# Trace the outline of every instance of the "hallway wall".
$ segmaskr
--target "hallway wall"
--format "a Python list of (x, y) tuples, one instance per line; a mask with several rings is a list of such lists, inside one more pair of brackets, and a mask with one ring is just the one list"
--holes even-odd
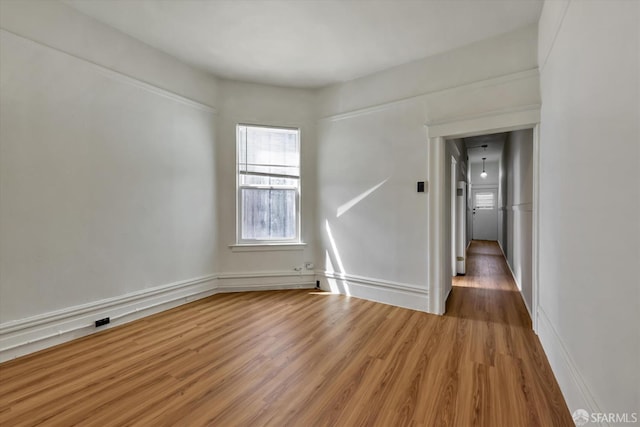
[(571, 412), (581, 407), (590, 412), (637, 412), (640, 408), (640, 300), (637, 269), (640, 261), (640, 143), (640, 74), (640, 3), (635, 1), (612, 1), (547, 1), (544, 6), (539, 28), (542, 109), (540, 133), (540, 204), (539, 335)]
[[(467, 155), (466, 148), (462, 139), (452, 139), (446, 141), (446, 150), (445, 175), (447, 178), (445, 189), (445, 193), (453, 197), (456, 204), (460, 198), (451, 195), (457, 192), (457, 185), (460, 180), (466, 182), (467, 168)], [(452, 276), (456, 276), (457, 264), (456, 260), (457, 256), (464, 256), (463, 253), (456, 253), (456, 244), (459, 236), (455, 236), (455, 240), (449, 239), (445, 243), (446, 250), (452, 254)], [(452, 231), (456, 226), (455, 219), (455, 213), (452, 213), (452, 206), (451, 199), (446, 205), (444, 218), (446, 223), (445, 227)], [(452, 170), (451, 158), (455, 159), (456, 163), (456, 170), (455, 179), (451, 181), (451, 168)], [(451, 292), (452, 286), (451, 282), (447, 282), (447, 287), (444, 291), (446, 296)]]
[(504, 232), (500, 243), (514, 276), (517, 285), (522, 294), (526, 306), (531, 314), (533, 306), (532, 283), (533, 205), (533, 128), (510, 132), (504, 150), (503, 192), (504, 196), (503, 206), (504, 218), (502, 224)]

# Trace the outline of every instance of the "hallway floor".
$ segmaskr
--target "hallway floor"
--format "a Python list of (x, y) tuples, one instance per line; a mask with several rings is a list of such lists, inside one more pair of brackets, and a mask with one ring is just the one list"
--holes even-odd
[(458, 318), (482, 320), (489, 322), (495, 322), (515, 327), (532, 328), (531, 321), (527, 309), (517, 288), (502, 252), (496, 242), (473, 240), (467, 252), (466, 275), (453, 277), (453, 289), (447, 301), (447, 314)]
[(574, 424), (539, 341), (532, 329), (530, 317), (503, 255), (497, 243), (488, 241), (472, 241), (467, 253), (466, 275), (453, 277), (453, 287), (447, 302), (447, 311), (445, 316), (457, 320), (456, 337), (464, 337), (464, 343), (460, 347), (460, 363), (458, 368), (466, 377), (473, 377), (472, 392), (467, 394), (468, 404), (475, 408), (466, 414), (469, 418), (456, 425), (490, 425), (573, 426)]

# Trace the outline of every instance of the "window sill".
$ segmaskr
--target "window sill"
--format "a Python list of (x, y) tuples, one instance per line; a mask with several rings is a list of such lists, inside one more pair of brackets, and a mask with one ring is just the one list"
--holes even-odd
[(275, 251), (300, 251), (304, 249), (307, 245), (306, 243), (266, 243), (262, 244), (234, 244), (229, 246), (232, 252), (252, 252)]

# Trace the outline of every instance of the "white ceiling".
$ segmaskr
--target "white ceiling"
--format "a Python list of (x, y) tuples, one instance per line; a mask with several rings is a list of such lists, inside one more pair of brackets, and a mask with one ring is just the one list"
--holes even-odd
[(244, 0), (63, 0), (79, 11), (197, 67), (224, 78), (295, 87), (317, 87), (348, 80), (456, 48), (537, 22), (542, 8), (541, 0)]
[[(501, 158), (502, 151), (508, 135), (508, 133), (498, 133), (486, 135), (476, 136), (462, 139), (467, 149), (467, 154), (469, 159), (469, 163), (481, 163), (484, 156), (487, 162), (497, 161)], [(487, 145), (487, 147), (483, 149), (482, 145)]]

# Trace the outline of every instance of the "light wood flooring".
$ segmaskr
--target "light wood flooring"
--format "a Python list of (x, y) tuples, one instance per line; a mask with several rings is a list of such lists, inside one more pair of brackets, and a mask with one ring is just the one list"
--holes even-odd
[(221, 294), (0, 365), (0, 426), (124, 426), (423, 426), (560, 427), (574, 424), (498, 247), (494, 243), (473, 242), (468, 255), (468, 275), (455, 279), (445, 316), (436, 316), (382, 304), (308, 290)]

